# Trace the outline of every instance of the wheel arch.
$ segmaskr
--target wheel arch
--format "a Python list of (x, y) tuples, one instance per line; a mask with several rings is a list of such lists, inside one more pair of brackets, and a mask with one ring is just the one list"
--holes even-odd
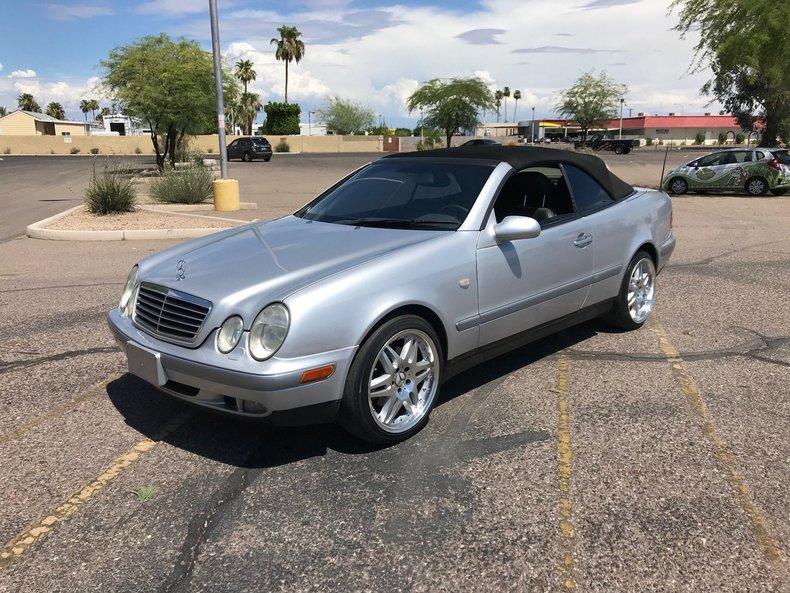
[(433, 327), (439, 338), (442, 350), (442, 353), (445, 363), (447, 358), (448, 340), (447, 331), (443, 322), (438, 314), (429, 307), (425, 305), (416, 303), (410, 303), (397, 306), (380, 316), (369, 328), (359, 342), (359, 344), (363, 344), (379, 327), (388, 321), (399, 316), (411, 314), (422, 318)]
[(634, 251), (629, 259), (629, 263), (633, 259), (634, 255), (640, 251), (646, 251), (650, 256), (657, 271), (659, 268), (659, 256), (658, 251), (652, 241), (648, 241), (643, 243)]

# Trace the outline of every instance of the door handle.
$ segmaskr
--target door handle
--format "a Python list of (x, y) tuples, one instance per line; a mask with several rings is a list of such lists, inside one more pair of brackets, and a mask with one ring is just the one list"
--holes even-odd
[(579, 248), (583, 248), (591, 244), (593, 240), (592, 235), (587, 233), (580, 233), (574, 242), (574, 246)]

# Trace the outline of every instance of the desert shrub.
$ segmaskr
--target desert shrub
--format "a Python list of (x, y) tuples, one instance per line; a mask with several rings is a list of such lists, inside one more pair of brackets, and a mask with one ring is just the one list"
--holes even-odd
[(213, 154), (214, 150), (212, 147), (208, 147), (207, 150), (207, 154)]
[(718, 134), (718, 143), (719, 145), (723, 145), (726, 143), (727, 137), (726, 133), (722, 132)]
[(150, 194), (155, 201), (164, 203), (195, 204), (202, 202), (213, 195), (213, 174), (210, 168), (195, 164), (191, 164), (183, 168), (175, 169), (168, 167), (160, 174), (151, 181)]
[(80, 153), (80, 149), (77, 147), (72, 147), (71, 149), (70, 147), (69, 153), (73, 155), (75, 154), (79, 154)]
[(651, 137), (646, 137), (646, 146), (652, 146), (653, 144), (653, 138)]
[(738, 133), (735, 140), (736, 144), (740, 144), (739, 145), (744, 143), (746, 139), (746, 135), (743, 133)]
[(695, 144), (700, 145), (704, 143), (705, 139), (705, 133), (701, 132), (697, 132), (695, 136)]
[(290, 152), (290, 147), (288, 143), (284, 140), (279, 141), (274, 147), (274, 151), (277, 152)]
[(100, 173), (94, 172), (85, 193), (85, 205), (93, 215), (102, 215), (133, 211), (136, 198), (136, 193), (131, 178), (122, 174), (118, 168), (108, 166)]
[(50, 155), (54, 155), (55, 153), (54, 149), (50, 149), (49, 152)]
[(98, 149), (100, 148), (94, 147), (90, 149), (90, 153), (94, 155), (95, 155), (99, 154), (100, 150)]
[(134, 153), (138, 155), (143, 153), (142, 149), (140, 147), (135, 147), (134, 152)]

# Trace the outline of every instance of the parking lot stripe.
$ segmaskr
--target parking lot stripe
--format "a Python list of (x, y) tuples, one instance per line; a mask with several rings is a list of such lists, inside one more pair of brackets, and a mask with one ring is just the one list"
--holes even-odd
[(753, 500), (749, 487), (737, 470), (734, 457), (725, 441), (717, 431), (714, 420), (696, 383), (686, 369), (683, 360), (675, 346), (670, 340), (667, 332), (663, 326), (656, 318), (652, 316), (649, 326), (658, 339), (660, 349), (670, 364), (676, 382), (700, 421), (702, 431), (713, 449), (714, 456), (721, 467), (739, 505), (748, 518), (757, 544), (768, 561), (780, 570), (784, 568), (783, 554), (776, 537), (763, 511)]
[(559, 491), (560, 529), (561, 538), (562, 558), (559, 568), (563, 579), (563, 585), (565, 589), (574, 589), (576, 584), (572, 575), (574, 566), (573, 553), (575, 533), (572, 520), (571, 484), (572, 474), (572, 454), (569, 415), (569, 359), (562, 354), (557, 361), (557, 382), (554, 390), (557, 395), (558, 423), (557, 430), (557, 471)]
[(113, 463), (100, 474), (29, 528), (15, 537), (0, 550), (0, 571), (7, 568), (18, 559), (39, 540), (76, 514), (80, 509), (109, 483), (116, 478), (129, 466), (156, 447), (160, 441), (180, 428), (190, 417), (190, 413), (184, 413), (174, 418), (160, 429), (159, 433), (155, 437), (143, 439), (122, 455), (115, 459)]
[(48, 420), (56, 417), (92, 397), (98, 394), (112, 381), (119, 377), (114, 375), (101, 381), (82, 393), (76, 396), (67, 402), (48, 411), (20, 425), (16, 428), (4, 434), (0, 435), (0, 445), (20, 437), (25, 433)]

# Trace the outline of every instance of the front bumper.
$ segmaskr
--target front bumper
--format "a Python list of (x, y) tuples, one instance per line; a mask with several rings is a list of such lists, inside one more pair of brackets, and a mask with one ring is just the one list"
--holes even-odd
[[(331, 421), (342, 397), (346, 376), (356, 350), (352, 347), (293, 359), (273, 358), (262, 362), (254, 361), (245, 353), (246, 336), (235, 350), (225, 356), (213, 348), (215, 331), (210, 334), (202, 346), (194, 350), (159, 340), (138, 329), (128, 317), (122, 316), (117, 308), (108, 314), (108, 325), (118, 345), (128, 358), (130, 348), (137, 347), (149, 352), (159, 360), (164, 375), (155, 386), (170, 395), (197, 405), (233, 414), (256, 417), (271, 417), (274, 422), (281, 418), (284, 424), (312, 423), (319, 421)], [(329, 364), (336, 365), (333, 374), (326, 379), (305, 384), (300, 383), (302, 372)], [(304, 422), (299, 422), (300, 412), (304, 412)]]

